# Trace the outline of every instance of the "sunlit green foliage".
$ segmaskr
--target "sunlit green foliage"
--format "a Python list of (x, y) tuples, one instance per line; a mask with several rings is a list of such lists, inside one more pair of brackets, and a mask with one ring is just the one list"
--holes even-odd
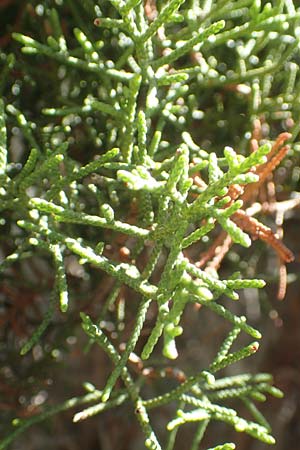
[[(178, 0), (147, 2), (139, 1), (43, 1), (35, 5), (39, 21), (48, 25), (41, 33), (34, 26), (30, 35), (16, 32), (12, 35), (22, 48), (25, 79), (15, 83), (16, 99), (4, 94), (0, 104), (0, 207), (4, 222), (19, 228), (14, 251), (1, 260), (2, 275), (20, 258), (29, 258), (34, 254), (49, 255), (53, 260), (54, 286), (42, 322), (20, 349), (21, 356), (27, 354), (42, 337), (57, 308), (66, 316), (73, 299), (69, 291), (64, 261), (65, 255), (75, 255), (88, 277), (90, 269), (97, 268), (114, 278), (115, 284), (102, 306), (101, 317), (92, 318), (81, 312), (82, 327), (90, 342), (98, 344), (115, 365), (105, 386), (88, 387), (89, 393), (82, 397), (74, 398), (27, 419), (16, 419), (11, 430), (0, 444), (1, 450), (29, 426), (66, 409), (89, 403), (93, 405), (75, 414), (76, 422), (129, 401), (144, 433), (146, 448), (172, 450), (175, 446), (176, 429), (188, 422), (200, 423), (190, 448), (196, 450), (210, 421), (221, 421), (268, 444), (274, 443), (269, 424), (255, 406), (254, 400), (265, 400), (265, 393), (281, 396), (280, 391), (271, 386), (272, 378), (266, 374), (219, 377), (218, 371), (258, 351), (257, 341), (232, 352), (230, 348), (241, 332), (260, 340), (260, 332), (219, 303), (222, 295), (237, 301), (239, 288), (263, 288), (265, 282), (260, 279), (243, 279), (239, 276), (221, 280), (217, 272), (202, 270), (188, 257), (190, 246), (212, 240), (212, 231), (218, 227), (226, 231), (235, 244), (248, 248), (252, 239), (230, 217), (244, 205), (238, 198), (229, 205), (228, 188), (235, 184), (245, 186), (259, 180), (252, 168), (264, 163), (273, 139), (288, 126), (294, 142), (299, 131), (298, 66), (293, 60), (298, 51), (300, 14), (291, 1), (262, 2), (255, 0), (223, 1)], [(209, 367), (199, 367), (178, 386), (154, 398), (143, 398), (143, 381), (131, 372), (128, 361), (141, 336), (149, 309), (156, 305), (156, 314), (139, 354), (143, 361), (160, 352), (161, 341), (164, 361), (178, 357), (177, 341), (184, 331), (180, 319), (190, 304), (201, 306), (224, 318), (232, 328)], [(140, 296), (134, 322), (122, 354), (100, 325), (107, 312), (115, 303), (124, 284)], [(177, 405), (176, 416), (169, 418), (170, 439), (166, 445), (158, 439), (147, 411), (172, 402)], [(9, 158), (6, 124), (11, 133), (12, 124), (20, 130), (25, 142), (22, 163), (15, 165)], [(248, 146), (255, 118), (265, 119), (264, 142), (250, 155)], [(4, 73), (1, 89), (5, 94), (12, 68), (21, 69), (18, 57), (3, 54), (1, 62)], [(120, 234), (129, 255), (127, 262), (109, 256), (105, 250)], [(240, 398), (253, 416), (253, 421), (244, 420), (237, 411), (222, 404), (225, 399)], [(40, 90), (40, 97), (31, 114), (26, 103), (26, 82)], [(216, 443), (214, 450), (235, 449), (234, 443)], [(195, 175), (203, 177), (203, 188), (192, 182)], [(36, 58), (50, 69), (34, 69)], [(62, 26), (64, 7), (72, 18)], [(299, 144), (295, 143), (292, 158), (296, 158)], [(123, 389), (115, 387), (119, 377), (123, 382)]]

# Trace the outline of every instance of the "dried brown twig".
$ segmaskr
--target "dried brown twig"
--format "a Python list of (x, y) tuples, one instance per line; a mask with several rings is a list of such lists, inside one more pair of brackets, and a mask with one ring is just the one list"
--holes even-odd
[[(271, 180), (273, 172), (286, 155), (289, 149), (289, 145), (282, 145), (292, 136), (287, 131), (279, 135), (275, 141), (267, 157), (266, 163), (252, 168), (252, 171), (259, 176), (259, 180), (255, 183), (248, 185), (234, 185), (230, 186), (227, 194), (231, 199), (224, 208), (228, 208), (235, 200), (239, 198), (243, 200), (243, 206), (246, 210), (240, 209), (230, 217), (240, 228), (248, 233), (252, 239), (261, 239), (273, 248), (277, 253), (279, 260), (279, 280), (278, 299), (284, 299), (286, 288), (286, 263), (294, 261), (294, 254), (284, 244), (281, 239), (283, 235), (282, 225), (285, 212), (296, 207), (300, 204), (300, 198), (290, 200), (281, 202), (276, 201), (274, 184)], [(207, 251), (201, 254), (200, 260), (195, 263), (199, 267), (205, 267), (205, 270), (217, 270), (220, 266), (223, 259), (233, 243), (229, 235), (223, 230), (212, 244)], [(276, 223), (278, 227), (277, 233), (275, 233), (268, 227), (252, 216), (258, 212), (271, 213), (276, 213)], [(258, 142), (261, 138), (261, 122), (257, 119), (254, 123), (254, 128), (250, 146), (252, 152), (258, 148)], [(264, 202), (258, 201), (262, 188), (268, 182), (266, 194), (266, 199)], [(196, 179), (196, 184), (198, 184), (198, 179)]]

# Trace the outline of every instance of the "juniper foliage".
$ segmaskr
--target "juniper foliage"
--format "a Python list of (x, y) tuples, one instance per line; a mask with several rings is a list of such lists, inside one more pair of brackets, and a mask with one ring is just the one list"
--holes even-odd
[[(0, 193), (1, 225), (11, 236), (9, 247), (15, 247), (1, 261), (1, 275), (9, 278), (14, 265), (35, 255), (52, 260), (52, 292), (40, 323), (19, 350), (24, 356), (45, 339), (45, 332), (60, 309), (62, 315), (78, 313), (92, 353), (95, 343), (107, 354), (114, 366), (104, 386), (85, 385), (88, 393), (54, 406), (44, 405), (42, 412), (27, 418), (17, 418), (0, 445), (3, 450), (28, 427), (64, 410), (90, 404), (74, 414), (74, 423), (128, 402), (142, 428), (146, 449), (175, 449), (177, 429), (190, 422), (198, 423), (190, 449), (198, 448), (210, 421), (221, 421), (268, 444), (275, 443), (269, 424), (253, 402), (266, 400), (265, 393), (280, 397), (282, 393), (272, 385), (272, 376), (265, 374), (222, 376), (219, 371), (257, 352), (260, 332), (222, 303), (222, 298), (239, 299), (238, 290), (245, 288), (263, 288), (264, 279), (243, 278), (237, 273), (223, 280), (218, 273), (218, 267), (202, 267), (194, 256), (205, 250), (222, 229), (236, 246), (251, 247), (253, 236), (237, 223), (235, 214), (248, 204), (241, 198), (232, 196), (232, 185), (245, 189), (261, 179), (257, 169), (267, 164), (273, 141), (284, 130), (293, 146), (289, 156), (292, 162), (297, 160), (299, 123), (298, 95), (300, 87), (298, 76), (299, 21), (300, 13), (292, 1), (280, 0), (261, 4), (260, 0), (214, 1), (185, 0), (153, 1), (132, 0), (95, 2), (91, 0), (44, 0), (26, 5), (33, 18), (30, 33), (13, 33), (13, 39), (19, 43), (22, 54), (1, 54), (2, 69), (0, 115)], [(155, 359), (162, 353), (164, 367), (178, 357), (180, 337), (184, 332), (181, 316), (191, 307), (199, 309), (199, 327), (203, 308), (223, 318), (231, 328), (209, 367), (196, 367), (170, 390), (165, 382), (163, 394), (146, 398), (143, 391), (147, 373), (147, 359), (155, 368)], [(100, 313), (92, 319), (85, 308), (80, 312), (73, 305), (75, 296), (70, 286), (65, 260), (71, 256), (81, 265), (85, 280), (101, 276), (114, 282), (101, 303)], [(167, 444), (158, 436), (149, 417), (149, 411), (170, 404), (177, 406), (167, 425), (169, 436)], [(12, 161), (8, 147), (14, 132), (22, 136), (24, 148), (20, 163)], [(227, 399), (240, 399), (252, 415), (252, 420), (245, 420), (236, 410), (226, 406)], [(128, 323), (120, 301), (125, 297), (125, 306), (137, 297), (134, 323)], [(256, 340), (235, 350), (231, 349), (241, 332)], [(215, 442), (214, 450), (235, 449), (235, 444)], [(113, 316), (115, 333), (108, 332), (104, 325)], [(254, 136), (257, 120), (262, 124), (262, 136)], [(135, 357), (139, 362), (138, 374), (132, 370), (131, 362)], [(16, 81), (9, 82), (14, 70), (22, 73)], [(250, 152), (249, 147), (253, 138), (260, 144)], [(36, 100), (29, 106), (26, 95)], [(124, 338), (121, 330), (131, 330)]]

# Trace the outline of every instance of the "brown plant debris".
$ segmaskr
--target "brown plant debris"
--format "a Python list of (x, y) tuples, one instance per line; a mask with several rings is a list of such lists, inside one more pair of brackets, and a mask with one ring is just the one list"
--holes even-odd
[[(239, 209), (230, 217), (239, 227), (250, 235), (253, 240), (259, 239), (265, 242), (274, 249), (277, 254), (279, 261), (279, 278), (278, 299), (283, 300), (286, 290), (286, 263), (294, 261), (294, 255), (291, 250), (286, 247), (282, 241), (283, 233), (282, 226), (285, 212), (296, 207), (300, 204), (300, 199), (295, 199), (287, 201), (277, 202), (275, 186), (272, 180), (272, 176), (275, 169), (281, 162), (289, 150), (289, 146), (284, 144), (292, 135), (287, 132), (282, 132), (276, 139), (267, 157), (267, 161), (263, 164), (252, 168), (252, 172), (257, 174), (260, 178), (257, 182), (245, 186), (236, 184), (230, 186), (227, 194), (232, 200), (225, 205), (226, 209), (238, 198), (243, 199), (243, 209)], [(195, 263), (197, 267), (201, 268), (205, 267), (205, 270), (218, 270), (223, 259), (233, 243), (226, 231), (222, 231), (208, 249), (200, 255), (200, 259)], [(269, 213), (275, 213), (276, 217), (277, 233), (252, 216), (260, 212)], [(250, 148), (251, 152), (257, 150), (262, 136), (261, 120), (257, 119), (254, 122), (252, 138), (250, 142)], [(200, 182), (195, 178), (197, 186)]]

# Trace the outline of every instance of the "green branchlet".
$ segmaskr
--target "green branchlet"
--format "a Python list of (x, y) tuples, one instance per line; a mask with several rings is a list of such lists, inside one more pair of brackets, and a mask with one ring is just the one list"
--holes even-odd
[[(9, 212), (21, 235), (15, 250), (0, 263), (2, 273), (13, 263), (36, 252), (49, 253), (53, 259), (54, 284), (47, 311), (41, 323), (21, 349), (23, 356), (41, 339), (54, 314), (57, 301), (62, 312), (67, 313), (72, 299), (68, 286), (64, 260), (67, 253), (75, 254), (86, 267), (96, 267), (114, 279), (115, 284), (104, 302), (97, 322), (81, 312), (82, 327), (91, 342), (97, 342), (115, 365), (103, 389), (44, 411), (41, 415), (15, 422), (16, 428), (0, 444), (0, 449), (4, 450), (17, 435), (33, 424), (65, 409), (90, 402), (95, 403), (74, 415), (74, 423), (130, 401), (145, 436), (145, 446), (150, 449), (162, 449), (146, 411), (174, 402), (178, 407), (176, 416), (166, 426), (171, 433), (167, 450), (173, 450), (176, 428), (190, 422), (200, 422), (191, 449), (197, 449), (210, 420), (222, 421), (268, 444), (274, 443), (269, 425), (253, 401), (264, 401), (267, 393), (279, 397), (282, 393), (270, 385), (272, 379), (267, 375), (244, 375), (215, 379), (217, 372), (255, 353), (259, 345), (255, 342), (231, 353), (231, 347), (242, 331), (258, 340), (262, 334), (247, 323), (245, 317), (234, 314), (221, 304), (220, 297), (224, 295), (236, 301), (239, 297), (236, 290), (263, 287), (266, 283), (262, 279), (219, 278), (217, 272), (201, 270), (187, 255), (191, 246), (211, 239), (211, 233), (217, 226), (226, 231), (234, 243), (249, 248), (252, 240), (231, 218), (243, 205), (242, 200), (231, 201), (228, 191), (233, 184), (245, 185), (259, 181), (252, 168), (266, 163), (272, 145), (265, 143), (246, 157), (226, 144), (221, 156), (220, 149), (204, 150), (194, 137), (194, 123), (203, 119), (207, 113), (198, 105), (197, 89), (236, 88), (240, 96), (249, 96), (251, 123), (260, 113), (263, 117), (277, 113), (278, 104), (271, 97), (272, 80), (269, 75), (286, 63), (288, 74), (280, 100), (283, 114), (295, 108), (294, 91), (300, 91), (297, 79), (298, 67), (291, 59), (298, 44), (298, 33), (293, 27), (300, 14), (289, 1), (273, 8), (269, 3), (262, 8), (260, 2), (205, 2), (202, 10), (197, 1), (185, 6), (184, 0), (170, 0), (150, 19), (145, 15), (143, 2), (139, 0), (118, 1), (110, 0), (110, 8), (117, 11), (117, 17), (104, 17), (99, 6), (94, 25), (80, 21), (74, 31), (76, 49), (70, 49), (56, 9), (47, 10), (52, 32), (43, 43), (19, 33), (12, 35), (21, 44), (23, 54), (56, 61), (66, 72), (69, 81), (75, 73), (83, 73), (91, 82), (84, 94), (63, 94), (58, 100), (63, 105), (43, 107), (41, 113), (50, 123), (41, 130), (46, 142), (36, 133), (37, 125), (27, 119), (14, 103), (5, 108), (21, 130), (26, 143), (25, 157), (17, 174), (10, 175), (8, 157), (4, 102), (0, 99), (0, 209)], [(173, 389), (145, 401), (142, 397), (140, 385), (129, 372), (128, 362), (142, 335), (150, 303), (157, 311), (142, 347), (141, 358), (145, 360), (152, 357), (161, 338), (163, 356), (174, 360), (178, 357), (177, 340), (185, 331), (180, 321), (189, 304), (201, 305), (231, 324), (232, 328), (208, 368), (199, 370)], [(130, 287), (139, 297), (139, 304), (124, 352), (120, 354), (99, 325), (116, 302), (123, 285)], [(81, 163), (72, 156), (72, 139), (68, 138), (74, 124), (81, 123), (91, 140), (94, 153), (87, 163)], [(121, 236), (129, 258), (127, 262), (117, 261), (105, 254), (107, 239), (115, 240), (116, 233)], [(214, 49), (225, 44), (234, 52), (238, 66), (228, 70), (212, 54)], [(220, 404), (226, 399), (242, 399), (255, 422), (242, 419), (236, 411)], [(123, 54), (115, 60), (106, 61), (105, 45), (111, 45)], [(280, 40), (278, 55), (268, 48), (272, 38)], [(226, 442), (210, 450), (232, 450), (236, 445)], [(82, 239), (91, 229), (99, 231), (96, 240)], [(256, 68), (253, 55), (268, 54)], [(115, 385), (120, 377), (126, 388), (119, 391)], [(235, 27), (235, 14), (247, 20)], [(141, 254), (147, 254), (141, 268), (138, 259)], [(131, 218), (127, 206), (138, 209)], [(295, 124), (292, 134), (294, 140), (299, 130)], [(199, 186), (193, 181), (194, 176), (203, 181)], [(187, 67), (182, 67), (185, 58), (191, 59)]]
[(5, 117), (4, 108), (4, 104), (2, 100), (0, 100), (0, 176), (2, 180), (4, 174), (6, 173), (7, 157), (7, 145), (6, 132)]

